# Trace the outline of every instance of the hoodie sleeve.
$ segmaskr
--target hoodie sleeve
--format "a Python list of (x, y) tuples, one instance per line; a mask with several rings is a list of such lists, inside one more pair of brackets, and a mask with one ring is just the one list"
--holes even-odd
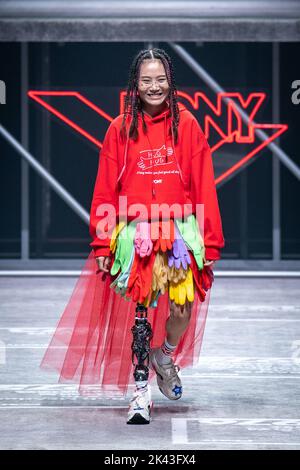
[(206, 260), (216, 260), (220, 259), (220, 249), (224, 247), (225, 243), (223, 235), (222, 225), (217, 195), (214, 177), (214, 172), (211, 151), (205, 136), (197, 120), (195, 118), (192, 123), (192, 157), (191, 180), (191, 197), (193, 205), (200, 204), (204, 204), (204, 234), (205, 256)]
[[(116, 209), (117, 196), (116, 191), (116, 186), (118, 174), (117, 153), (117, 129), (111, 124), (106, 132), (102, 148), (99, 154), (98, 170), (93, 195), (90, 212), (89, 232), (92, 239), (90, 245), (94, 251), (94, 257), (107, 256), (110, 254), (110, 237), (101, 238), (97, 235), (96, 231), (101, 234), (102, 227), (111, 234), (111, 232), (116, 223), (115, 212), (111, 212), (112, 217), (106, 213), (97, 216), (97, 210), (100, 204), (111, 204), (115, 211)], [(107, 219), (106, 226), (103, 219)], [(102, 223), (98, 223), (102, 220)]]

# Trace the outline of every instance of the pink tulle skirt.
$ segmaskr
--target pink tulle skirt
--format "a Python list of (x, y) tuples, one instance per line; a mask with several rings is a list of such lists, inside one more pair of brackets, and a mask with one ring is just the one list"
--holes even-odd
[[(110, 274), (99, 272), (93, 251), (91, 251), (86, 261), (69, 300), (56, 327), (55, 331), (41, 363), (41, 367), (57, 371), (59, 383), (73, 382), (79, 385), (78, 391), (81, 395), (96, 396), (123, 396), (127, 393), (129, 384), (134, 384), (131, 346), (132, 340), (131, 328), (134, 323), (136, 303), (131, 300), (126, 300), (116, 293), (110, 286), (112, 279)], [(201, 348), (210, 297), (210, 290), (213, 280), (213, 274), (211, 268), (204, 266), (200, 272), (191, 252), (193, 274), (196, 287), (190, 322), (175, 351), (174, 360), (181, 368), (197, 365)], [(159, 297), (156, 308), (148, 307), (148, 318), (151, 324), (153, 332), (151, 347), (159, 347), (165, 339), (165, 324), (170, 314), (168, 293)], [(150, 382), (154, 374), (150, 371)]]

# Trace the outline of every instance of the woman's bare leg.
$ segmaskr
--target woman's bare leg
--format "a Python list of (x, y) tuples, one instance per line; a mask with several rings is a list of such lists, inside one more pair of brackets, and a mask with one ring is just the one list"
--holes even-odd
[(170, 315), (166, 323), (167, 340), (171, 345), (176, 346), (187, 327), (190, 319), (193, 303), (188, 301), (182, 306), (174, 303), (174, 301), (169, 300), (170, 310)]
[(170, 310), (170, 315), (166, 323), (166, 332), (167, 336), (164, 342), (160, 348), (155, 349), (150, 353), (152, 366), (156, 372), (158, 385), (162, 393), (170, 399), (173, 400), (179, 399), (182, 395), (182, 383), (180, 377), (178, 376), (179, 368), (173, 363), (172, 356), (180, 339), (180, 338), (187, 328), (191, 315), (193, 302), (187, 302), (182, 306), (176, 304), (172, 301), (169, 300)]

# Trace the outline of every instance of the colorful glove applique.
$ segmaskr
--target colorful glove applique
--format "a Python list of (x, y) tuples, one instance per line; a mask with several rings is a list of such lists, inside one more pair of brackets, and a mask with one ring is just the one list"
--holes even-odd
[(184, 270), (182, 266), (178, 269), (175, 268), (175, 266), (172, 266), (171, 269), (168, 265), (168, 281), (172, 281), (172, 282), (176, 283), (182, 280), (186, 279), (187, 274), (187, 270)]
[(152, 289), (154, 291), (158, 291), (159, 289), (163, 295), (166, 291), (168, 286), (168, 271), (167, 258), (166, 254), (162, 254), (158, 252), (157, 252), (155, 257), (155, 261), (153, 266)]
[(188, 268), (187, 276), (185, 280), (183, 280), (178, 283), (170, 282), (169, 289), (169, 296), (170, 300), (174, 300), (175, 304), (184, 305), (187, 300), (191, 303), (194, 299), (194, 295), (193, 274), (191, 268)]
[(114, 275), (121, 269), (122, 272), (126, 270), (131, 259), (132, 251), (134, 248), (134, 237), (136, 228), (135, 224), (130, 224), (130, 223), (124, 227), (120, 232), (118, 236), (118, 240), (117, 247), (115, 255), (115, 259), (110, 271), (111, 275)]
[(134, 248), (132, 247), (131, 259), (127, 267), (123, 272), (121, 271), (119, 275), (116, 278), (110, 285), (111, 288), (114, 288), (115, 292), (120, 294), (123, 297), (127, 296), (126, 295), (126, 291), (128, 283), (130, 273), (134, 258), (135, 252)]
[(149, 256), (151, 252), (153, 247), (153, 243), (150, 236), (150, 225), (149, 223), (145, 221), (146, 222), (141, 222), (137, 223), (134, 243), (136, 252), (142, 257)]
[(175, 230), (174, 221), (171, 219), (167, 220), (161, 221), (152, 221), (150, 227), (150, 235), (153, 242), (153, 249), (156, 253), (160, 250), (164, 252), (171, 249), (174, 241), (175, 235)]
[(177, 227), (175, 225), (175, 233), (176, 237), (173, 243), (172, 249), (167, 251), (168, 255), (168, 266), (170, 267), (175, 266), (178, 270), (182, 266), (187, 271), (188, 266), (191, 262), (190, 257), (185, 244), (183, 240)]
[(197, 220), (194, 214), (191, 214), (183, 221), (179, 219), (176, 219), (176, 225), (180, 233), (180, 234), (188, 248), (192, 251), (199, 269), (203, 269), (203, 262), (205, 251), (203, 239), (200, 233)]
[(210, 289), (214, 280), (214, 275), (212, 269), (208, 266), (204, 266), (202, 270), (199, 270), (195, 259), (192, 253), (191, 255), (191, 267), (193, 274), (194, 279), (197, 289), (198, 294), (201, 302), (205, 300), (207, 290)]
[(152, 275), (153, 267), (155, 260), (155, 254), (153, 250), (149, 257), (141, 258), (136, 252), (135, 254), (134, 261), (131, 270), (128, 282), (127, 292), (126, 294), (131, 297), (134, 302), (143, 303), (147, 297), (151, 289), (152, 283)]
[(110, 249), (112, 253), (114, 253), (116, 248), (117, 243), (117, 239), (118, 235), (125, 225), (125, 223), (126, 222), (122, 221), (121, 222), (117, 224), (113, 231), (111, 240), (110, 245)]

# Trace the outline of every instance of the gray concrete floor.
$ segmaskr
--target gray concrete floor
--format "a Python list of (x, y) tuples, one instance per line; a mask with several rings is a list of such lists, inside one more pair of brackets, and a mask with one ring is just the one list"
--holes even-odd
[(197, 368), (183, 370), (184, 397), (178, 402), (170, 402), (152, 385), (154, 405), (152, 423), (146, 426), (126, 426), (127, 399), (96, 399), (78, 396), (76, 385), (56, 384), (57, 375), (40, 371), (39, 364), (57, 321), (60, 316), (76, 282), (76, 278), (50, 278), (1, 277), (0, 285), (0, 449), (139, 449), (294, 449), (300, 449), (300, 298), (299, 279), (216, 278), (212, 292), (201, 358)]

